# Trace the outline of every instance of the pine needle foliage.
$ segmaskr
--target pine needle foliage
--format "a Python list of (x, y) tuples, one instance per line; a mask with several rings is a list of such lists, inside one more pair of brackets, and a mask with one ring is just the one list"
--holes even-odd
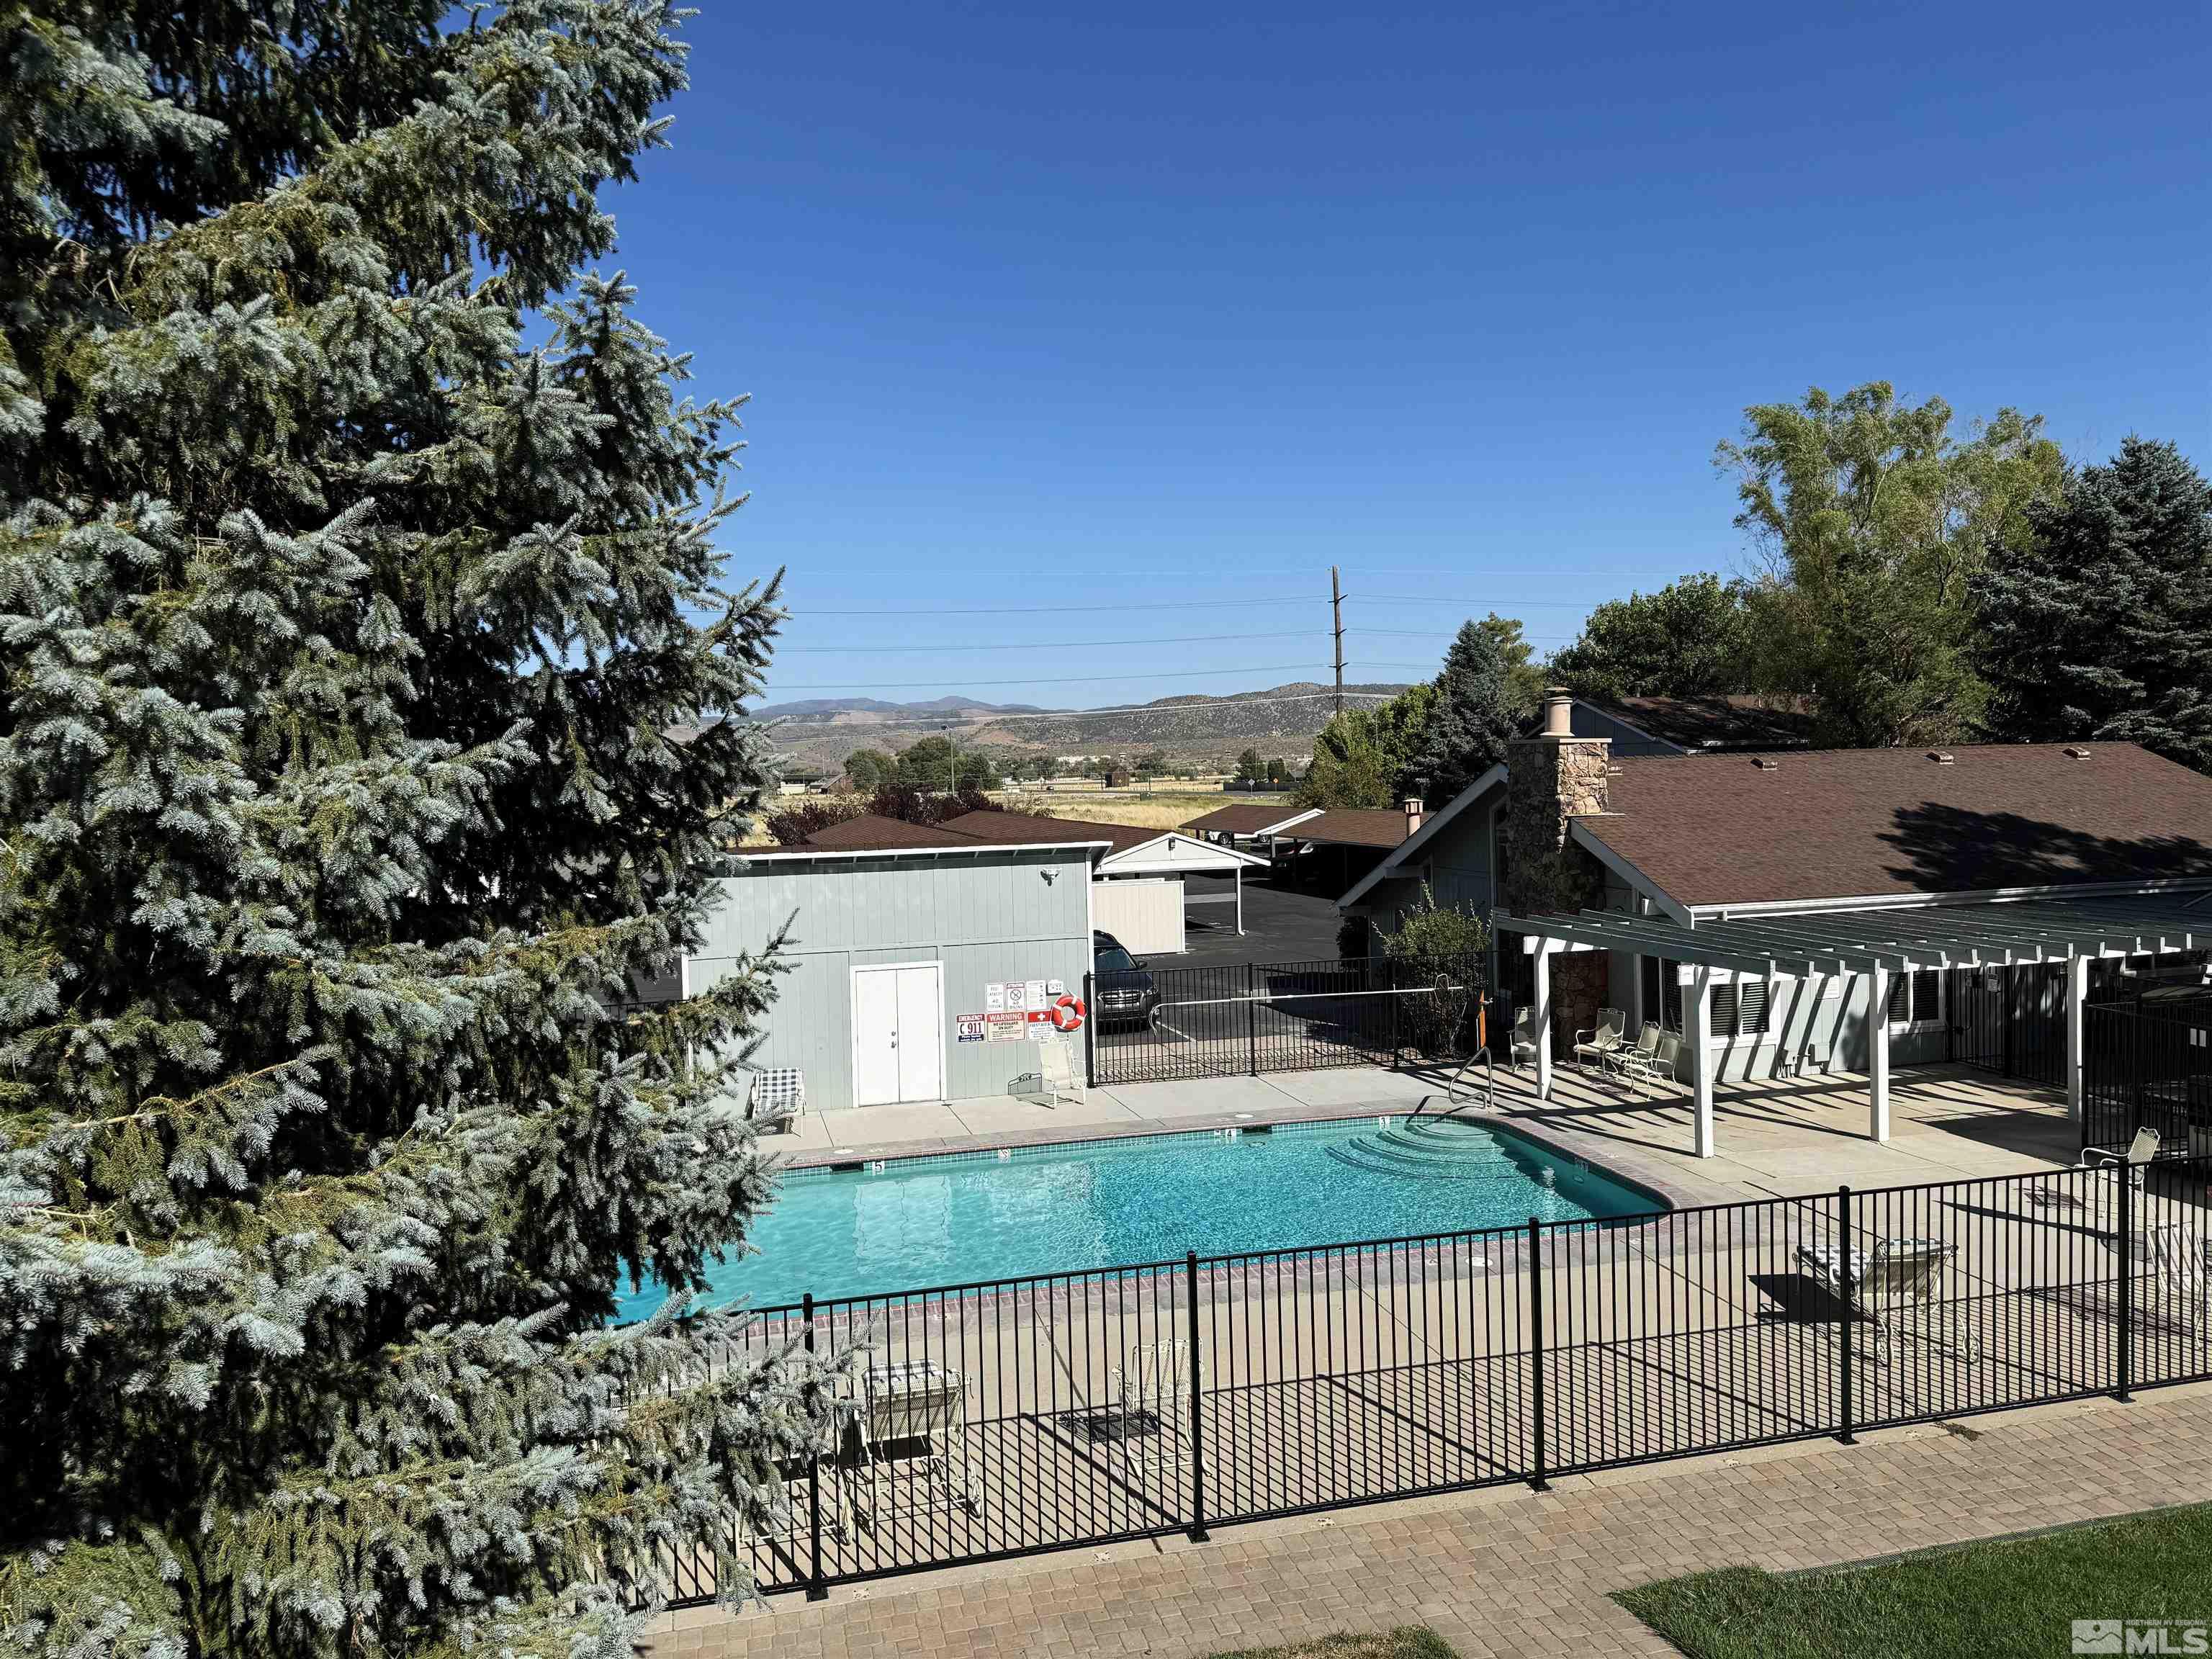
[(767, 772), (761, 738), (745, 721), (780, 621), (775, 584), (729, 586), (714, 541), (732, 510), (738, 404), (686, 398), (687, 364), (638, 320), (598, 195), (665, 136), (664, 104), (685, 83), (678, 13), (656, 0), (526, 0), (455, 21), (428, 0), (252, 0), (118, 9), (29, 0), (0, 17), (0, 1651), (184, 1659), (206, 1655), (626, 1654), (654, 1558), (780, 1504), (779, 1473), (823, 1432), (823, 1382), (793, 1355), (710, 1369), (720, 1317), (605, 1327), (625, 1278), (693, 1288), (770, 1194), (771, 1171), (709, 1054), (740, 1052), (773, 994), (773, 947), (699, 999), (640, 1011), (631, 988), (698, 940), (720, 850), (743, 832)]

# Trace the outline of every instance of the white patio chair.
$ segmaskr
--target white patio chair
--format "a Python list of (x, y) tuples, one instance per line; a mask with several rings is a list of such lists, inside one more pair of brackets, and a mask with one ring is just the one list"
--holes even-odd
[(1596, 1027), (1577, 1032), (1571, 1053), (1578, 1066), (1585, 1068), (1594, 1063), (1602, 1067), (1610, 1057), (1623, 1046), (1626, 1033), (1627, 1016), (1623, 1010), (1603, 1006), (1600, 1011)]
[(757, 1070), (750, 1086), (747, 1106), (748, 1120), (762, 1133), (779, 1133), (787, 1130), (805, 1109), (804, 1073), (800, 1068), (773, 1067)]
[(1511, 1030), (1509, 1063), (1516, 1071), (1524, 1060), (1534, 1065), (1537, 1057), (1537, 1041), (1533, 1008), (1524, 1007), (1515, 1012)]
[(2156, 1159), (2162, 1143), (2160, 1132), (2146, 1125), (2137, 1130), (2129, 1147), (2124, 1152), (2100, 1147), (2085, 1148), (2081, 1155), (2081, 1166), (2127, 1171), (2134, 1187), (2139, 1190), (2144, 1187), (2146, 1169)]
[(1615, 1070), (1622, 1076), (1634, 1081), (1653, 1084), (1663, 1082), (1672, 1085), (1679, 1083), (1678, 1067), (1682, 1042), (1679, 1034), (1662, 1030), (1650, 1056), (1644, 1055), (1638, 1048), (1624, 1051), (1616, 1057)]
[(1109, 1409), (1116, 1423), (1116, 1435), (1125, 1462), (1133, 1465), (1157, 1463), (1170, 1443), (1180, 1449), (1185, 1436), (1188, 1409), (1190, 1349), (1185, 1339), (1170, 1339), (1132, 1349), (1126, 1365), (1109, 1372), (1107, 1395)]
[(1606, 1058), (1607, 1068), (1625, 1075), (1631, 1066), (1640, 1066), (1656, 1060), (1663, 1029), (1657, 1022), (1646, 1020), (1644, 1024), (1636, 1043), (1616, 1050)]
[[(908, 1513), (957, 1506), (971, 1516), (980, 1512), (981, 1502), (965, 1471), (964, 1439), (967, 1383), (963, 1374), (933, 1361), (909, 1361), (871, 1367), (862, 1373), (862, 1397), (853, 1420), (866, 1484), (866, 1502), (854, 1504), (860, 1523), (872, 1529), (895, 1510)], [(919, 1468), (901, 1474), (916, 1442), (921, 1448)], [(909, 1498), (903, 1505), (896, 1503), (902, 1484)]]
[(1061, 1103), (1081, 1104), (1085, 1097), (1085, 1086), (1071, 1046), (1066, 1039), (1055, 1036), (1036, 1044), (1039, 1053), (1038, 1091), (1026, 1097), (1050, 1109)]

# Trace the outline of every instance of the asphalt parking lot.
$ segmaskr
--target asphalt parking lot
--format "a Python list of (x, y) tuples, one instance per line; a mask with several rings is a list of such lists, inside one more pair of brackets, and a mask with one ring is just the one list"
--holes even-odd
[(1186, 877), (1186, 951), (1179, 955), (1160, 955), (1147, 958), (1151, 966), (1162, 969), (1265, 963), (1338, 958), (1337, 933), (1340, 917), (1333, 894), (1276, 887), (1247, 875), (1243, 894), (1244, 934), (1237, 933), (1233, 887), (1231, 879), (1200, 876)]

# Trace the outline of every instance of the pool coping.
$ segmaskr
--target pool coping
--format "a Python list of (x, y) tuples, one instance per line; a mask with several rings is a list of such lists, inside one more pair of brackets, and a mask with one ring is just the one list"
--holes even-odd
[(1711, 1193), (1669, 1178), (1663, 1173), (1642, 1168), (1629, 1170), (1592, 1155), (1586, 1147), (1510, 1112), (1484, 1109), (1478, 1101), (1449, 1103), (1443, 1111), (1427, 1111), (1428, 1097), (1415, 1102), (1384, 1097), (1370, 1103), (1285, 1103), (1254, 1110), (1199, 1114), (1185, 1117), (1058, 1125), (966, 1136), (858, 1144), (845, 1147), (769, 1153), (778, 1169), (799, 1172), (857, 1163), (927, 1158), (934, 1156), (1096, 1143), (1265, 1125), (1353, 1121), (1381, 1116), (1457, 1115), (1504, 1128), (1555, 1156), (1571, 1160), (1629, 1188), (1649, 1193), (1668, 1211), (1711, 1204)]

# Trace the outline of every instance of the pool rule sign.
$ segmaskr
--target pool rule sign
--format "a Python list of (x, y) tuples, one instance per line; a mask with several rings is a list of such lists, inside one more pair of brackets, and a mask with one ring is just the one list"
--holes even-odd
[(980, 1013), (963, 1013), (955, 1017), (959, 1042), (1000, 1042), (1043, 1041), (1054, 1033), (1079, 1028), (1082, 1016), (1081, 1004), (1069, 994), (1063, 981), (1054, 978), (987, 982), (984, 988), (984, 1008)]

